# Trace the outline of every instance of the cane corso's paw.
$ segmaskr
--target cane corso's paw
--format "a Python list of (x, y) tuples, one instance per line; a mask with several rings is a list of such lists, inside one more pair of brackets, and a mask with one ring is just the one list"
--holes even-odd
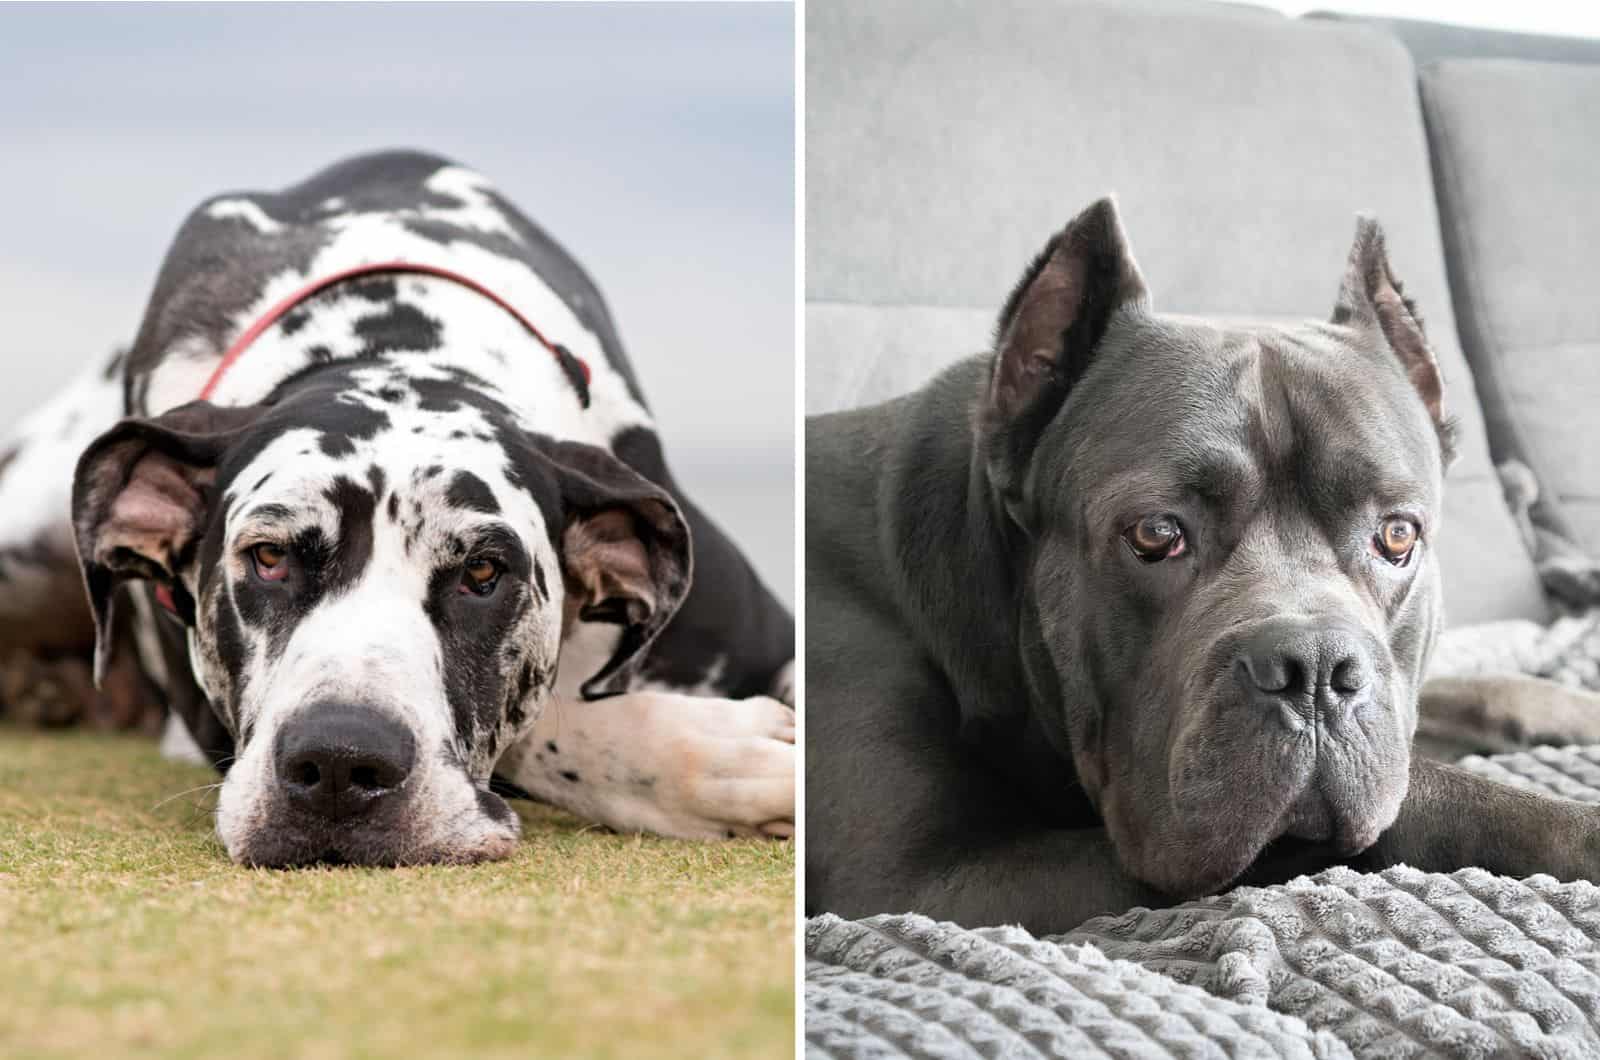
[(1539, 745), (1600, 744), (1600, 695), (1535, 677), (1512, 674), (1491, 674), (1465, 677), (1434, 678), (1423, 687), (1419, 700), (1418, 747), (1433, 756), (1450, 762), (1468, 753), (1489, 754), (1507, 753)]

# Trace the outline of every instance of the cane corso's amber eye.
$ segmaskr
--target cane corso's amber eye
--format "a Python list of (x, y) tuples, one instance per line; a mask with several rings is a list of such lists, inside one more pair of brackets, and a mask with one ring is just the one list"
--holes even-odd
[(1418, 535), (1418, 528), (1414, 520), (1401, 516), (1392, 516), (1385, 519), (1374, 536), (1373, 541), (1374, 552), (1395, 566), (1405, 566), (1414, 550)]
[(1174, 515), (1167, 514), (1145, 516), (1124, 531), (1123, 538), (1138, 557), (1145, 562), (1150, 563), (1172, 558), (1186, 551), (1186, 542), (1182, 526)]
[(480, 558), (470, 560), (463, 567), (460, 591), (485, 596), (492, 593), (498, 582), (500, 568), (494, 561)]
[(270, 544), (260, 544), (253, 547), (250, 552), (256, 575), (264, 581), (280, 581), (287, 577), (289, 570), (288, 556), (283, 548)]

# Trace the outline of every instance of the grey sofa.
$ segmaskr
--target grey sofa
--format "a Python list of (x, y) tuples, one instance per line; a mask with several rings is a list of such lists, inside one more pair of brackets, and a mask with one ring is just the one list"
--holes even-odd
[(806, 15), (807, 410), (814, 413), (876, 401), (916, 386), (950, 361), (987, 348), (994, 312), (1030, 255), (1072, 214), (1101, 193), (1114, 192), (1157, 308), (1179, 312), (1264, 317), (1326, 316), (1360, 209), (1383, 220), (1397, 271), (1420, 304), (1447, 377), (1447, 405), (1460, 422), (1463, 454), (1449, 475), (1441, 554), (1450, 624), (1551, 617), (1528, 541), (1507, 505), (1494, 466), (1513, 457), (1533, 468), (1542, 492), (1535, 519), (1576, 542), (1600, 542), (1600, 112), (1600, 43), (1317, 17), (1294, 19), (1250, 6), (1156, 0), (1078, 3), (1058, 0), (811, 0)]

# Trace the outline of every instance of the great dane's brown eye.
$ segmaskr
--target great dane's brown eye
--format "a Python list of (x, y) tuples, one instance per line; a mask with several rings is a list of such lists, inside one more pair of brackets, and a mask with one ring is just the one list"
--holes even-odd
[(1390, 516), (1384, 520), (1373, 537), (1373, 547), (1375, 552), (1390, 563), (1399, 566), (1407, 565), (1413, 552), (1418, 538), (1418, 526), (1413, 520), (1402, 516)]
[(266, 581), (279, 581), (284, 579), (290, 570), (286, 551), (278, 546), (270, 544), (260, 544), (253, 547), (250, 552), (255, 571), (258, 577)]
[(1183, 554), (1186, 550), (1186, 541), (1182, 526), (1175, 516), (1168, 514), (1146, 515), (1124, 531), (1123, 538), (1135, 554), (1144, 562), (1153, 563)]
[(492, 592), (497, 584), (501, 569), (494, 561), (482, 558), (470, 560), (463, 567), (460, 591), (481, 595), (487, 595)]

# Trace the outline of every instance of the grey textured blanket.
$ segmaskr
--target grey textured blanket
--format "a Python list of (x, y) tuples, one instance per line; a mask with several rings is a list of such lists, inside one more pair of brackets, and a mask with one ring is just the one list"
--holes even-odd
[[(1376, 875), (1338, 868), (1272, 888), (1246, 888), (1167, 910), (1138, 910), (1090, 921), (1068, 935), (1038, 940), (1017, 927), (970, 930), (908, 914), (853, 922), (826, 915), (807, 921), (806, 1041), (811, 1056), (866, 1057), (1347, 1057), (1600, 1057), (1600, 887), (1539, 877), (1518, 881), (1471, 868), (1445, 876), (1398, 867)], [(1466, 767), (1529, 788), (1600, 803), (1600, 748), (1548, 750), (1464, 761)]]

